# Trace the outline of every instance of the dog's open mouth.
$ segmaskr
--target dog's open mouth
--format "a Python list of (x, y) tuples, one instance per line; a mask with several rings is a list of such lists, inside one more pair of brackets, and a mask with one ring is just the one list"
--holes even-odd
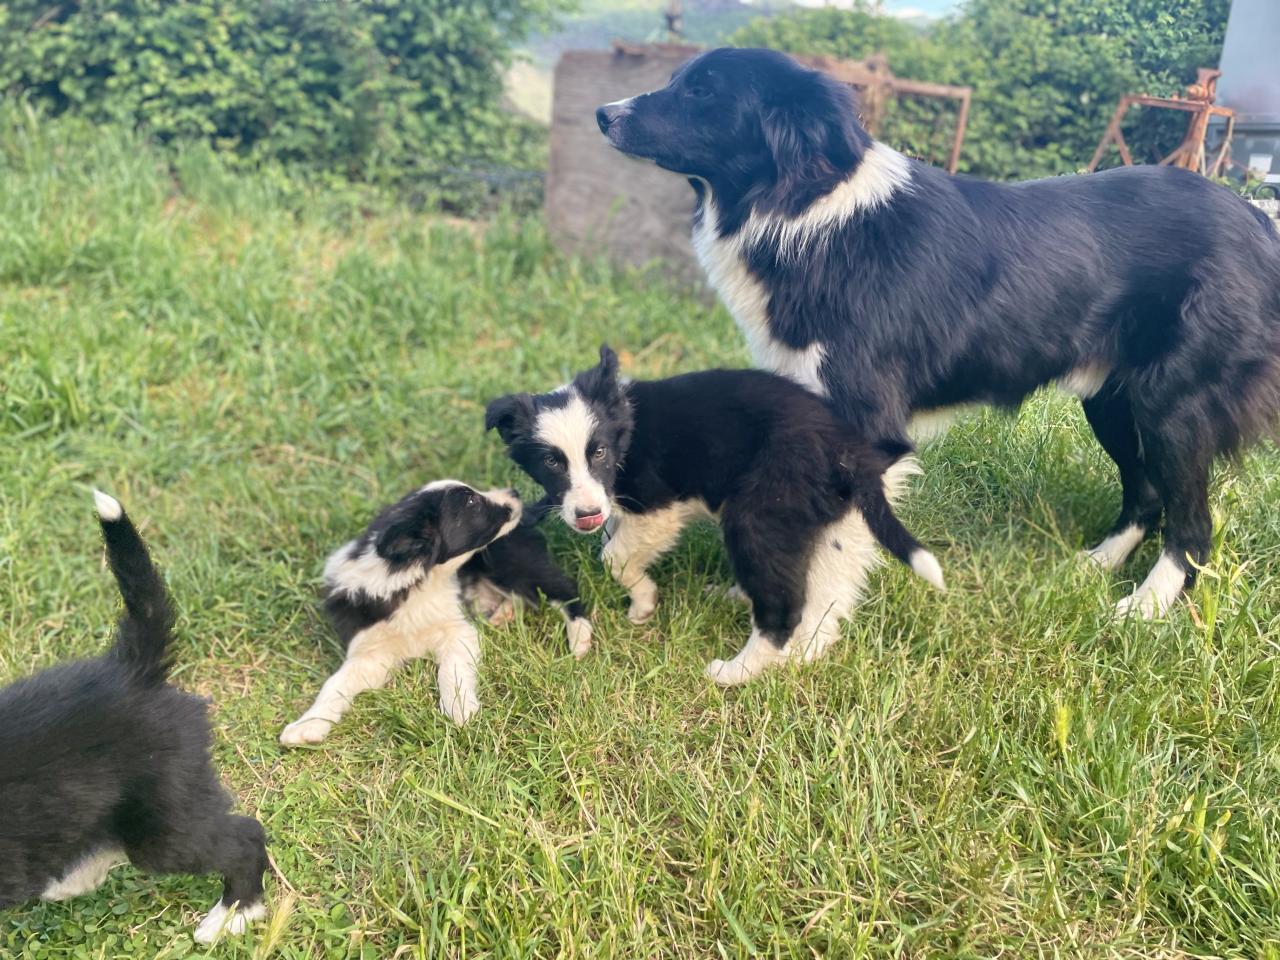
[(603, 525), (605, 520), (603, 513), (597, 513), (586, 516), (576, 518), (574, 525), (579, 531), (588, 532), (594, 531)]

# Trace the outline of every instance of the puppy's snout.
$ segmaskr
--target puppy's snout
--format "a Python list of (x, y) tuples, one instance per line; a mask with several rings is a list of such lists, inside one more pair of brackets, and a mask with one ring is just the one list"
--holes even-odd
[(602, 134), (607, 134), (611, 125), (626, 113), (626, 107), (619, 103), (611, 103), (598, 108), (596, 112), (596, 118), (598, 126)]
[(587, 532), (595, 530), (606, 521), (601, 507), (589, 507), (574, 509), (575, 519), (574, 526), (581, 531)]

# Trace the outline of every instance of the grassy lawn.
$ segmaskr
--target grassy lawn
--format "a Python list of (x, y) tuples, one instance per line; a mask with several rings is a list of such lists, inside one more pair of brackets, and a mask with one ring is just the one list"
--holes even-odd
[[(386, 692), (362, 698), (324, 749), (282, 752), (275, 739), (341, 657), (315, 603), (321, 562), (383, 503), (424, 481), (448, 475), (483, 483), (518, 479), (481, 423), (484, 401), (509, 389), (550, 387), (590, 362), (606, 338), (637, 377), (747, 361), (728, 315), (667, 289), (660, 274), (632, 275), (558, 256), (535, 224), (498, 224), (484, 232), (403, 215), (353, 216), (332, 196), (294, 197), (190, 155), (177, 164), (179, 188), (150, 152), (129, 140), (5, 116), (0, 135), (0, 681), (106, 646), (118, 601), (103, 562), (88, 489), (95, 484), (119, 496), (142, 525), (180, 606), (177, 683), (212, 697), (217, 757), (226, 781), (268, 830), (279, 875), (268, 886), (281, 922), (211, 951), (219, 956), (340, 957), (1280, 957), (1280, 469), (1272, 447), (1223, 472), (1214, 499), (1222, 538), (1200, 588), (1166, 623), (1114, 625), (1105, 613), (1156, 556), (1149, 543), (1119, 578), (1081, 570), (1072, 553), (1103, 532), (1119, 502), (1113, 474), (1072, 400), (1037, 395), (1016, 418), (982, 416), (931, 447), (903, 516), (943, 562), (952, 592), (937, 596), (899, 567), (882, 569), (857, 621), (828, 660), (724, 694), (702, 678), (705, 661), (737, 650), (749, 628), (744, 611), (702, 590), (729, 577), (713, 530), (695, 530), (657, 571), (664, 598), (652, 623), (635, 628), (588, 540), (548, 524), (554, 549), (579, 576), (595, 612), (597, 647), (582, 664), (569, 658), (559, 616), (543, 610), (485, 635), (481, 714), (464, 730), (437, 714), (433, 677), (421, 664), (401, 672)], [(173, 958), (196, 954), (189, 932), (219, 892), (215, 877), (156, 877), (119, 868), (96, 895), (0, 913), (0, 957)]]

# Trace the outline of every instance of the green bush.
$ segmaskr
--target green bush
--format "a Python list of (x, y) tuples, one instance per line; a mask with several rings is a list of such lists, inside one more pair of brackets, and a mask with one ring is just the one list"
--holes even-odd
[[(994, 178), (1023, 178), (1075, 171), (1088, 163), (1122, 92), (1177, 94), (1200, 67), (1217, 64), (1230, 0), (969, 0), (957, 16), (921, 31), (866, 10), (805, 10), (754, 22), (733, 36), (733, 43), (858, 58), (883, 50), (897, 76), (973, 86), (974, 94), (969, 129), (961, 159), (961, 170)], [(950, 131), (935, 105), (907, 101), (889, 114), (883, 136), (911, 151), (937, 159), (939, 135)], [(1154, 162), (1173, 149), (1185, 128), (1185, 116), (1150, 111), (1131, 117), (1125, 133), (1138, 161)]]
[(26, 96), (49, 113), (75, 113), (94, 122), (123, 122), (140, 128), (158, 142), (201, 140), (244, 162), (280, 161), (316, 172), (391, 185), (459, 201), (487, 185), (466, 172), (532, 168), (541, 162), (541, 138), (501, 109), (501, 74), (513, 44), (550, 19), (563, 0), (385, 0), (378, 2), (291, 0), (93, 0), (57, 4), (47, 0), (13, 0), (0, 7), (0, 91)]

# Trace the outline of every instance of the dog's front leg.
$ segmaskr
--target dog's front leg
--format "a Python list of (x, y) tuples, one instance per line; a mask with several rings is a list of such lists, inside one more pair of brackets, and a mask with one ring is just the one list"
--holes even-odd
[(647, 575), (647, 570), (658, 558), (675, 544), (687, 519), (687, 514), (676, 506), (637, 515), (620, 511), (615, 512), (616, 523), (602, 551), (602, 559), (614, 578), (629, 591), (630, 598), (629, 619), (634, 623), (644, 623), (654, 614), (658, 596), (657, 584)]
[(320, 743), (327, 737), (333, 726), (349, 708), (355, 696), (363, 691), (384, 687), (402, 659), (375, 643), (362, 642), (364, 635), (355, 638), (349, 647), (347, 657), (341, 668), (327, 679), (311, 707), (300, 717), (281, 732), (280, 741), (285, 747)]
[(442, 639), (437, 653), (440, 708), (455, 724), (464, 725), (480, 708), (477, 690), (477, 673), (480, 660), (480, 644), (478, 635), (472, 624), (464, 622), (448, 628)]

